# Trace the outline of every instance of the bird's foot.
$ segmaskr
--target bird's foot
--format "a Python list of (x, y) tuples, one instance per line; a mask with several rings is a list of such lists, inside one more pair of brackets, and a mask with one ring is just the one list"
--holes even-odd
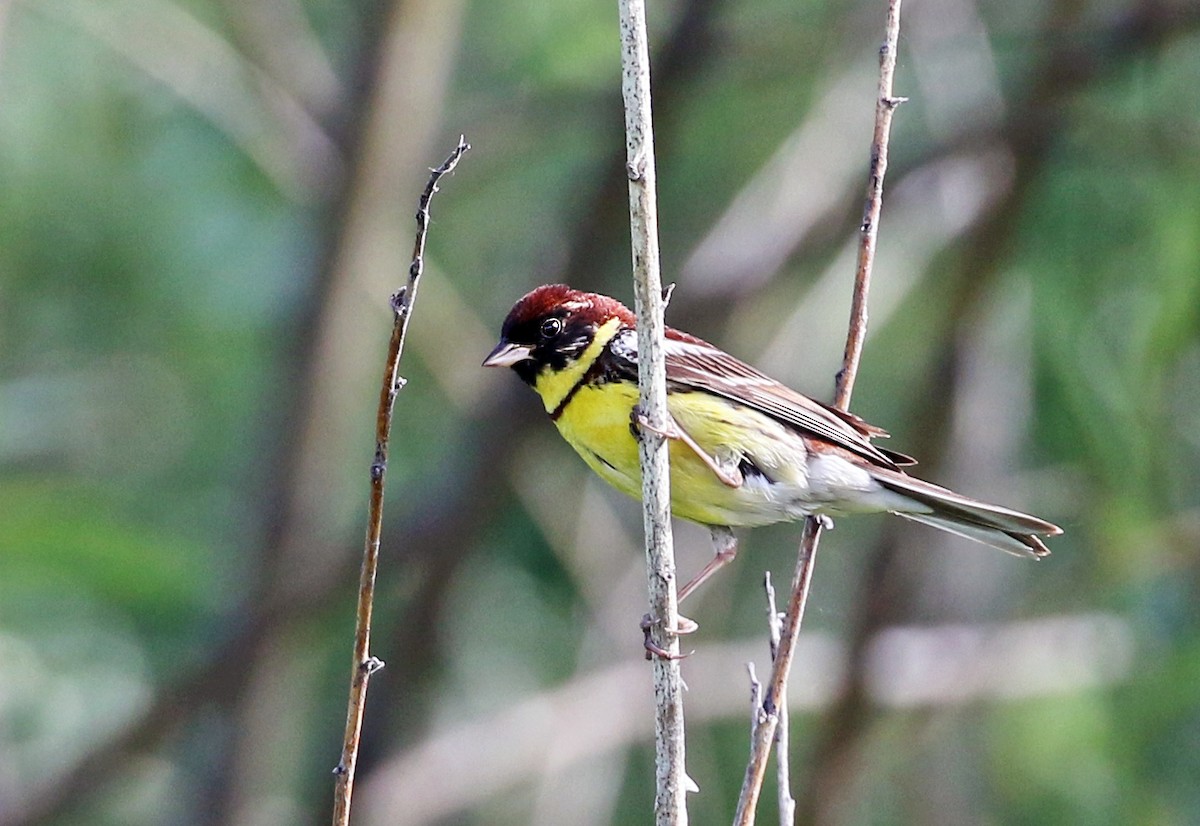
[[(648, 612), (641, 620), (639, 624), (644, 636), (643, 644), (646, 652), (647, 661), (653, 656), (658, 656), (664, 659), (673, 660), (682, 660), (694, 652), (682, 653), (673, 653), (656, 644), (651, 637), (651, 631), (655, 624), (654, 620)], [(678, 615), (676, 628), (672, 633), (677, 636), (693, 633), (698, 629), (698, 624), (689, 618)]]
[(700, 446), (670, 415), (665, 426), (661, 428), (650, 423), (648, 418), (639, 405), (635, 405), (631, 412), (631, 428), (636, 438), (641, 430), (652, 432), (666, 439), (680, 441), (693, 451), (723, 484), (736, 489), (743, 484), (744, 477), (738, 468), (728, 469), (721, 466), (718, 461)]

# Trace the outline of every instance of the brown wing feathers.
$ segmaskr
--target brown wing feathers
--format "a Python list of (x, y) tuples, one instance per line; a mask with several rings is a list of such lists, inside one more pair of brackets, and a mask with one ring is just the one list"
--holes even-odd
[(868, 424), (858, 417), (815, 401), (785, 386), (747, 364), (695, 337), (667, 328), (666, 369), (669, 382), (713, 393), (753, 408), (785, 424), (829, 441), (884, 467), (892, 468), (916, 463), (910, 457), (872, 445), (869, 438), (887, 436), (886, 431)]

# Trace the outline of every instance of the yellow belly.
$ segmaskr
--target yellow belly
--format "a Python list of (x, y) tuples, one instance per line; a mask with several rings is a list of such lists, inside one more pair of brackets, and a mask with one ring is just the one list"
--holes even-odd
[[(616, 382), (580, 388), (555, 423), (563, 436), (595, 472), (619, 490), (638, 499), (642, 495), (638, 443), (630, 431), (630, 412), (638, 400), (635, 384)], [(673, 515), (706, 525), (758, 526), (799, 517), (793, 507), (777, 499), (773, 486), (762, 479), (734, 488), (722, 482), (694, 451), (680, 441), (669, 442)], [(706, 452), (727, 468), (735, 470), (742, 455), (753, 454), (759, 462), (762, 448), (779, 455), (799, 446), (795, 436), (774, 421), (724, 399), (700, 392), (672, 393), (667, 399), (671, 415)], [(776, 455), (768, 463), (773, 466), (772, 477), (795, 481), (795, 471), (803, 473), (804, 453), (798, 456)], [(745, 442), (748, 436), (757, 437), (754, 451)]]

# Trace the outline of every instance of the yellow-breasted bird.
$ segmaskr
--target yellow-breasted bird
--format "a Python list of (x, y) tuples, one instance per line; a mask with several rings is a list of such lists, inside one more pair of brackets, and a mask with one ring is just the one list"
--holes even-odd
[[(703, 340), (667, 327), (664, 340), (668, 397), (672, 510), (674, 515), (710, 527), (717, 556), (678, 592), (681, 600), (737, 553), (732, 526), (758, 526), (816, 516), (887, 511), (1020, 556), (1039, 558), (1050, 553), (1039, 537), (1061, 534), (1061, 528), (1037, 517), (975, 500), (908, 475), (901, 468), (915, 463), (914, 459), (872, 444), (870, 439), (888, 435), (856, 416), (809, 399)], [(555, 284), (538, 287), (516, 302), (503, 324), (499, 343), (482, 364), (511, 368), (536, 391), (563, 437), (598, 475), (631, 497), (642, 495), (634, 409), (638, 402), (636, 318), (616, 299)]]

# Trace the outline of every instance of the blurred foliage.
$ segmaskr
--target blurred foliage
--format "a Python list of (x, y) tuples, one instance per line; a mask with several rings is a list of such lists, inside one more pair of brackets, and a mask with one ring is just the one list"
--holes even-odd
[[(474, 148), (435, 203), (425, 280), (402, 370), (374, 648), (388, 666), (372, 684), (355, 812), (358, 823), (645, 823), (653, 785), (648, 686), (636, 624), (643, 610), (638, 508), (592, 481), (515, 378), (478, 369), (511, 302), (534, 284), (556, 279), (630, 298), (615, 7), (595, 2), (236, 0), (14, 0), (0, 4), (0, 759), (0, 824), (302, 824), (326, 820), (343, 716), (371, 427), (388, 321), (386, 298), (407, 271), (412, 207), (425, 174), (464, 132)], [(911, 98), (897, 114), (868, 344), (854, 408), (923, 460), (921, 473), (986, 499), (1027, 507), (1067, 528), (1047, 562), (1031, 566), (879, 516), (846, 521), (824, 539), (794, 692), (793, 783), (803, 823), (1192, 823), (1200, 821), (1200, 593), (1200, 13), (1189, 2), (908, 0), (896, 91)], [(678, 0), (652, 4), (664, 270), (678, 284), (668, 320), (722, 344), (815, 396), (827, 395), (842, 347), (883, 10), (877, 3)], [(687, 608), (701, 626), (687, 676), (693, 824), (729, 821), (747, 742), (745, 659), (767, 671), (761, 571), (786, 582), (799, 530), (785, 525), (746, 535), (738, 561)], [(680, 568), (694, 571), (710, 553), (704, 531), (678, 526)], [(929, 633), (933, 654), (897, 645), (902, 628)], [(760, 822), (776, 817), (768, 787)]]

